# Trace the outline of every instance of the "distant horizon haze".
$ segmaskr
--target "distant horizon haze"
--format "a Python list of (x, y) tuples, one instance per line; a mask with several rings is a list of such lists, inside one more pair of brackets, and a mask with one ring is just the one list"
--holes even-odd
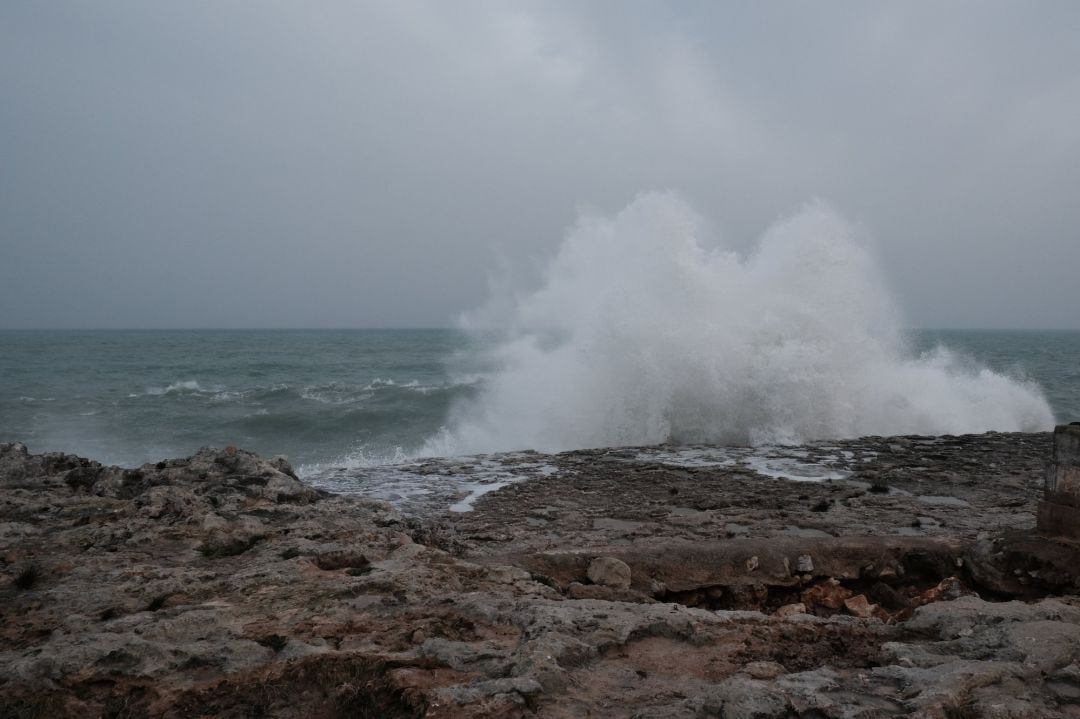
[[(442, 326), (339, 326), (335, 327), (305, 326), (284, 327), (270, 326), (249, 326), (163, 327), (40, 327), (18, 326), (0, 328), (0, 332), (182, 332), (308, 332), (419, 331), (446, 331), (450, 330), (468, 333), (473, 331), (455, 324), (449, 324)], [(921, 332), (1080, 332), (1080, 327), (996, 327), (988, 326), (970, 327), (906, 326), (903, 331)], [(504, 329), (476, 330), (482, 332), (500, 332)]]

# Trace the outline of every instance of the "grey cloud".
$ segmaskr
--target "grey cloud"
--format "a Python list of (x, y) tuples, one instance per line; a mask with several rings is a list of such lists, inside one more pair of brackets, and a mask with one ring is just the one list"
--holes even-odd
[(671, 188), (684, 195), (730, 245), (746, 250), (772, 220), (819, 196), (874, 234), (887, 276), (914, 326), (1078, 326), (1076, 269), (1080, 263), (1080, 8), (1070, 2), (750, 4), (562, 3), (43, 3), (14, 1), (0, 8), (0, 326), (441, 326), (485, 299), (487, 275), (503, 256), (518, 264), (551, 253), (580, 205), (615, 211), (641, 190)]

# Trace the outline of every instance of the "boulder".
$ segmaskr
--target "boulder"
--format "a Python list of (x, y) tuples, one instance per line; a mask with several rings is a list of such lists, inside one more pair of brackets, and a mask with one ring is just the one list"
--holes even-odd
[(631, 569), (625, 562), (617, 558), (608, 556), (601, 556), (591, 561), (587, 570), (587, 577), (593, 583), (617, 589), (628, 589), (631, 584)]

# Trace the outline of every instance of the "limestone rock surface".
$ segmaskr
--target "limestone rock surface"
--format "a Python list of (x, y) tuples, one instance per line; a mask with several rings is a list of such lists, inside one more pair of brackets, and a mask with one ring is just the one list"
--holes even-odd
[[(385, 504), (317, 491), (297, 479), (287, 462), (231, 448), (125, 469), (59, 453), (35, 455), (19, 444), (0, 444), (0, 717), (638, 717), (828, 717), (1080, 717), (1080, 548), (1031, 533), (1048, 435), (990, 435), (954, 438), (865, 438), (843, 446), (868, 461), (850, 481), (807, 483), (762, 476), (745, 467), (676, 467), (628, 458), (613, 450), (591, 450), (548, 457), (560, 474), (519, 483), (483, 496), (470, 514), (406, 517)], [(960, 502), (923, 502), (920, 497), (952, 497)]]

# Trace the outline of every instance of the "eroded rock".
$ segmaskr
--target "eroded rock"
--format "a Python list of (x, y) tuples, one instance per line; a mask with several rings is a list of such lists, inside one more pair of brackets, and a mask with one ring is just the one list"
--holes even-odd
[[(744, 468), (678, 469), (586, 451), (549, 458), (565, 474), (523, 482), (482, 497), (473, 513), (414, 523), (384, 504), (320, 493), (300, 482), (282, 457), (267, 461), (240, 449), (202, 450), (194, 456), (125, 470), (62, 454), (34, 455), (20, 445), (0, 445), (0, 703), (11, 716), (128, 716), (641, 717), (773, 716), (782, 717), (992, 716), (1075, 717), (1080, 690), (1080, 615), (1077, 549), (1026, 534), (1017, 515), (1032, 521), (1043, 435), (983, 435), (957, 438), (870, 438), (845, 445), (867, 459), (866, 477), (886, 487), (880, 493), (846, 482), (804, 483), (758, 477)], [(920, 501), (918, 497), (954, 497), (968, 504)]]

